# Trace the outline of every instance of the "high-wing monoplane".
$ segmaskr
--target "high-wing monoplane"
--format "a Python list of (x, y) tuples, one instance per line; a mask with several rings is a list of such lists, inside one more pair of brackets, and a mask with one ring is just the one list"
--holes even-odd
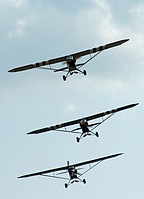
[[(83, 181), (80, 177), (82, 176), (96, 166), (103, 161), (108, 159), (116, 157), (123, 154), (124, 153), (117, 153), (119, 154), (115, 154), (99, 158), (83, 162), (70, 165), (68, 160), (67, 162), (67, 166), (65, 166), (57, 168), (47, 170), (34, 173), (24, 175), (17, 177), (20, 178), (25, 178), (35, 176), (39, 176), (52, 177), (54, 178), (68, 180), (68, 183), (65, 183), (65, 188), (66, 188), (71, 184), (75, 182), (84, 182), (82, 183), (86, 184), (86, 180), (84, 178)], [(59, 175), (65, 175), (63, 174), (68, 173), (70, 178), (61, 176)], [(84, 169), (83, 167), (81, 169), (81, 166), (86, 166), (87, 164), (88, 166), (89, 167)], [(83, 169), (85, 170), (81, 173), (77, 171), (82, 169)], [(59, 172), (59, 171), (63, 171), (64, 172)]]
[[(22, 66), (10, 70), (7, 72), (18, 72), (31, 69), (38, 68), (49, 70), (51, 70), (55, 72), (63, 71), (66, 72), (66, 75), (63, 75), (63, 80), (66, 81), (67, 77), (73, 74), (81, 73), (82, 74), (87, 75), (86, 69), (82, 71), (81, 68), (82, 67), (103, 51), (110, 48), (115, 47), (124, 43), (128, 41), (130, 39), (124, 39), (118, 41), (97, 47), (79, 52), (56, 58), (45, 61), (38, 62), (33, 64), (30, 64)], [(76, 63), (77, 60), (81, 57), (86, 55), (90, 55), (90, 56), (85, 62), (81, 63)], [(60, 63), (61, 62), (66, 63), (66, 66), (61, 68), (52, 68), (51, 65), (58, 63)], [(91, 55), (92, 53), (93, 55), (93, 56)]]
[[(44, 128), (32, 131), (27, 133), (28, 134), (39, 134), (54, 130), (55, 131), (64, 132), (80, 134), (80, 137), (76, 137), (77, 142), (81, 141), (79, 140), (89, 135), (93, 135), (97, 137), (99, 137), (99, 136), (98, 132), (94, 132), (94, 129), (98, 127), (101, 124), (111, 117), (111, 116), (120, 111), (122, 111), (133, 107), (139, 104), (137, 103), (133, 104), (131, 104), (114, 109), (104, 112), (103, 112), (89, 116), (82, 118), (67, 122), (59, 124)], [(75, 128), (71, 130), (69, 130), (65, 127), (76, 125), (77, 124), (79, 124), (79, 127)], [(88, 121), (91, 120), (98, 119), (96, 118), (101, 118), (101, 120), (100, 121), (89, 124)], [(81, 130), (82, 132), (78, 131)]]

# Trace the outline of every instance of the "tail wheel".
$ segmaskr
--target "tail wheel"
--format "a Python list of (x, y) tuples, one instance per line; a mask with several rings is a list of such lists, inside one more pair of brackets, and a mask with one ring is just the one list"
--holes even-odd
[(87, 74), (86, 69), (85, 71), (84, 69), (83, 73), (86, 77)]
[(65, 183), (65, 188), (68, 188), (68, 184)]
[(63, 75), (63, 80), (66, 81), (66, 77), (67, 76)]
[(83, 183), (86, 184), (86, 180), (84, 179), (83, 178)]

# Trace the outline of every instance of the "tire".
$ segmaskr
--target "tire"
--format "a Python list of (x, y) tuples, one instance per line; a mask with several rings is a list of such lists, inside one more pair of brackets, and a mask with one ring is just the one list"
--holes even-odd
[(97, 131), (95, 134), (98, 138), (99, 136), (98, 132)]
[(66, 77), (67, 76), (63, 75), (63, 80), (66, 81)]
[(68, 188), (68, 184), (65, 183), (65, 188)]
[(86, 77), (87, 74), (86, 69), (85, 71), (84, 69), (83, 73)]

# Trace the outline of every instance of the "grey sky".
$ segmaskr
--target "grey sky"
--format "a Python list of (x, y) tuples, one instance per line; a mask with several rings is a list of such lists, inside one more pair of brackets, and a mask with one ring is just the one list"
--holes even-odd
[[(143, 130), (144, 84), (144, 70), (143, 66), (144, 60), (143, 46), (144, 36), (143, 16), (144, 4), (142, 0), (132, 1), (94, 0), (61, 1), (7, 0), (0, 0), (0, 67), (1, 71), (0, 80), (0, 102), (1, 106), (0, 111), (0, 127), (1, 131), (0, 148), (1, 163), (0, 170), (1, 175), (0, 184), (0, 197), (4, 199), (14, 199), (19, 198), (23, 199), (38, 198), (79, 198), (96, 197), (100, 199), (115, 198), (143, 198), (144, 174), (143, 175), (144, 162), (143, 154), (144, 148), (143, 142), (144, 138)], [(88, 76), (71, 76), (66, 83), (62, 81), (62, 77), (63, 73), (54, 73), (49, 71), (35, 70), (12, 74), (6, 72), (10, 69), (22, 65), (52, 58), (119, 40), (129, 37), (130, 41), (118, 47), (108, 50), (104, 52), (85, 66)], [(100, 139), (88, 138), (77, 144), (73, 135), (57, 133), (53, 132), (37, 136), (27, 136), (26, 132), (39, 128), (74, 119), (114, 108), (139, 101), (140, 105), (132, 109), (117, 114), (108, 121), (98, 128), (100, 135)], [(63, 184), (66, 182), (53, 179), (38, 177), (26, 179), (17, 179), (17, 176), (28, 173), (65, 165), (67, 160), (74, 163), (120, 152), (124, 152), (123, 156), (110, 160), (105, 161), (86, 175), (87, 185), (75, 184), (65, 191)]]

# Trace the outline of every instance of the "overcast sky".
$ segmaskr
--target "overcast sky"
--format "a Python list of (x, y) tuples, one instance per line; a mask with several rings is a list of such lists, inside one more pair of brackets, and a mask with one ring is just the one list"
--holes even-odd
[[(71, 1), (67, 0), (58, 1), (52, 0), (0, 0), (0, 104), (0, 155), (1, 159), (0, 168), (0, 197), (4, 199), (59, 198), (89, 198), (96, 197), (100, 199), (111, 199), (144, 198), (144, 158), (143, 154), (144, 148), (143, 118), (144, 112), (144, 53), (143, 49), (144, 41), (144, 19), (143, 15), (144, 9), (144, 2), (141, 0), (113, 1), (115, 0), (75, 0)], [(15, 67), (44, 60), (46, 60), (95, 47), (119, 40), (128, 38), (131, 39), (124, 44), (115, 48), (107, 50), (103, 52), (84, 67), (88, 74), (87, 76), (79, 75), (72, 75), (65, 83), (62, 79), (63, 72), (58, 73), (54, 73), (50, 71), (36, 69), (17, 73), (8, 73), (9, 70)], [(35, 129), (53, 125), (115, 108), (139, 101), (139, 106), (133, 108), (116, 114), (97, 129), (100, 135), (100, 138), (90, 137), (83, 140), (78, 144), (75, 139), (75, 135), (55, 132), (51, 132), (39, 135), (34, 135), (28, 136), (26, 133)], [(84, 176), (88, 182), (85, 186), (82, 183), (74, 184), (66, 190), (64, 186), (65, 181), (42, 177), (36, 177), (24, 179), (17, 179), (17, 176), (25, 174), (66, 165), (67, 159), (71, 163), (75, 163), (112, 154), (122, 152), (125, 154), (113, 159), (104, 161)], [(55, 67), (60, 67), (63, 65), (59, 64)]]

